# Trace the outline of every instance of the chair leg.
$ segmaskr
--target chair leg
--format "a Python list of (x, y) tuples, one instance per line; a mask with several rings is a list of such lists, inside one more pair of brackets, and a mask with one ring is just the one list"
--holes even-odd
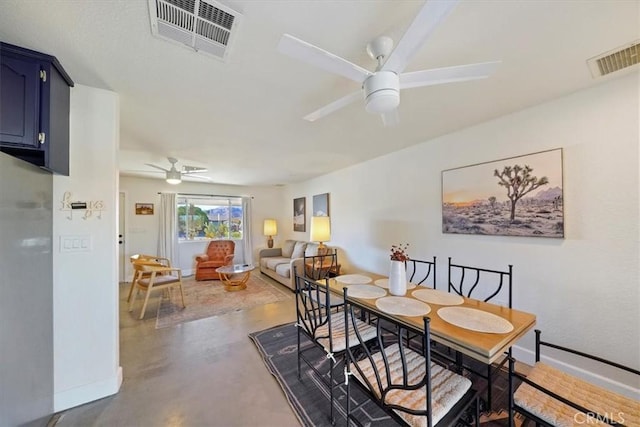
[(332, 425), (335, 425), (334, 410), (334, 377), (333, 379), (335, 364), (332, 356), (329, 360), (330, 360), (330, 370), (329, 374), (330, 388), (330, 421)]
[(134, 292), (133, 297), (129, 302), (129, 307), (128, 311), (130, 312), (133, 310), (133, 306), (139, 292), (139, 290), (136, 286), (135, 293)]
[(131, 285), (128, 293), (127, 302), (131, 302), (130, 301), (135, 285), (135, 279), (132, 279)]
[(179, 287), (180, 289), (181, 297), (183, 308), (186, 307), (184, 296), (183, 287), (181, 281)]
[(298, 379), (301, 380), (301, 365), (300, 346), (301, 348), (300, 326), (296, 326), (297, 332), (297, 371)]
[(144, 316), (148, 302), (151, 293), (151, 289), (149, 287), (146, 291), (146, 293), (144, 303), (139, 318), (141, 321), (144, 317)]

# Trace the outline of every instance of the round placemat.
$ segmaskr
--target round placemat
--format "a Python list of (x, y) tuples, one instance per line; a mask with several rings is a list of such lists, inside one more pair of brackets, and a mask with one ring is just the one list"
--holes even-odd
[[(374, 281), (374, 284), (379, 287), (387, 289), (389, 288), (388, 279), (389, 278), (382, 278)], [(410, 282), (407, 282), (407, 290), (410, 290), (416, 288), (416, 285)]]
[(425, 302), (440, 305), (448, 306), (455, 305), (459, 305), (463, 303), (464, 299), (459, 295), (429, 288), (421, 288), (423, 289), (418, 289), (412, 292), (413, 297)]
[(425, 303), (412, 298), (393, 296), (387, 296), (376, 300), (376, 307), (383, 312), (394, 315), (413, 316), (423, 316), (427, 314), (431, 311), (431, 307)]
[(506, 333), (511, 332), (514, 328), (512, 324), (505, 319), (494, 314), (473, 308), (463, 307), (445, 307), (439, 309), (437, 312), (440, 317), (447, 322), (462, 328), (479, 332), (492, 333)]
[(366, 284), (371, 282), (372, 280), (370, 277), (358, 274), (346, 274), (348, 275), (343, 275), (335, 277), (335, 280), (341, 283), (348, 284)]
[(387, 292), (383, 289), (379, 287), (371, 285), (364, 284), (348, 285), (347, 287), (348, 291), (347, 295), (350, 297), (361, 298), (365, 298), (370, 299), (383, 297), (387, 295)]

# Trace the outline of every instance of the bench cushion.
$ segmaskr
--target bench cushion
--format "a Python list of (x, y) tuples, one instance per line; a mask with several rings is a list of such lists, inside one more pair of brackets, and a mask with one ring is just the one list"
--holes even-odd
[[(440, 421), (466, 393), (470, 389), (472, 384), (470, 380), (452, 371), (446, 369), (432, 362), (431, 366), (432, 390), (432, 421), (434, 425)], [(394, 390), (389, 392), (386, 397), (386, 404), (395, 404), (400, 406), (417, 410), (426, 410), (426, 386), (416, 390)], [(425, 358), (412, 350), (404, 349), (409, 370), (409, 384), (416, 384), (425, 377)], [(385, 348), (391, 371), (393, 382), (397, 383), (401, 381), (402, 375), (402, 364), (399, 347), (397, 343)], [(394, 410), (408, 425), (415, 426), (427, 426), (427, 416), (416, 416), (400, 410)], [(373, 386), (377, 388), (375, 374), (368, 359), (357, 362)], [(382, 355), (379, 351), (373, 357), (376, 365), (375, 369), (381, 377), (382, 384), (386, 384), (386, 373)], [(381, 392), (377, 389), (372, 391), (379, 399)], [(352, 367), (353, 374), (358, 377), (359, 373)]]
[[(640, 403), (624, 396), (597, 386), (552, 367), (539, 361), (527, 376), (528, 379), (537, 384), (572, 402), (611, 418), (628, 426), (640, 426)], [(556, 400), (544, 393), (523, 382), (514, 395), (514, 401), (519, 406), (553, 425), (561, 427), (594, 424), (595, 418), (588, 420), (586, 414), (581, 415), (577, 410)]]

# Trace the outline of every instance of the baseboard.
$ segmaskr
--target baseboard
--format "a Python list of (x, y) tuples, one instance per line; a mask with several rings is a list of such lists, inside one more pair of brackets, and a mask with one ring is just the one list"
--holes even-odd
[[(562, 371), (589, 382), (596, 385), (607, 389), (636, 400), (640, 400), (640, 389), (636, 388), (629, 384), (624, 383), (605, 377), (601, 375), (550, 357), (542, 355), (541, 361)], [(512, 349), (513, 358), (532, 367), (535, 363), (535, 352), (515, 345)], [(637, 381), (637, 376), (630, 374), (631, 381)]]
[(118, 392), (122, 383), (123, 379), (122, 367), (118, 367), (116, 375), (112, 378), (88, 384), (75, 388), (62, 391), (54, 394), (54, 411), (58, 412), (112, 395)]

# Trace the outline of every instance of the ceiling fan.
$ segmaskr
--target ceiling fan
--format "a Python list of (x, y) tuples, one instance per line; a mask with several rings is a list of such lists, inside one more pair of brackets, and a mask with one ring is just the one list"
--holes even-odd
[(163, 167), (148, 163), (145, 164), (157, 169), (164, 171), (166, 174), (166, 182), (170, 184), (177, 184), (181, 183), (182, 179), (182, 175), (191, 176), (209, 181), (209, 177), (194, 175), (200, 173), (207, 172), (206, 168), (197, 167), (193, 166), (183, 165), (181, 169), (177, 170), (175, 165), (179, 161), (171, 156), (167, 158), (171, 165), (170, 169), (163, 168)]
[(402, 73), (410, 60), (433, 31), (455, 7), (459, 0), (441, 1), (427, 0), (395, 48), (391, 38), (384, 36), (375, 39), (367, 45), (367, 54), (379, 63), (374, 71), (369, 71), (338, 56), (288, 34), (282, 36), (278, 46), (279, 52), (355, 81), (363, 86), (360, 90), (345, 96), (307, 115), (304, 119), (311, 122), (330, 114), (364, 97), (366, 112), (380, 114), (385, 126), (399, 124), (399, 118), (397, 110), (400, 100), (400, 89), (404, 89), (487, 78), (497, 67), (501, 61), (495, 61), (432, 69), (406, 73)]

